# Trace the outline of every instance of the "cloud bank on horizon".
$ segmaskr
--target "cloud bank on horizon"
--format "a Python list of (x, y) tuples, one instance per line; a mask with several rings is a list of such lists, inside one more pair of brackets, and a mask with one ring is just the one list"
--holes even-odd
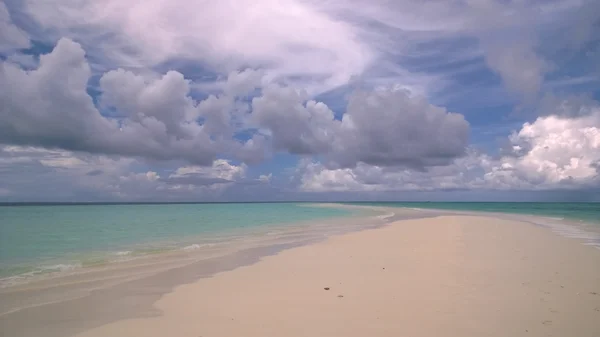
[(439, 1), (331, 0), (144, 1), (122, 0), (2, 0), (0, 8), (0, 201), (199, 200), (466, 200), (471, 199), (600, 200), (600, 2), (590, 0), (506, 1), (484, 0)]

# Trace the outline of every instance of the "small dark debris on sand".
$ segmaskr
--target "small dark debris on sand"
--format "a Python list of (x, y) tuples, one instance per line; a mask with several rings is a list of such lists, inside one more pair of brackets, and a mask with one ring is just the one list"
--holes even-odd
[(325, 287), (324, 290), (330, 290), (330, 288), (329, 287)]
[(381, 268), (384, 270), (385, 270), (385, 267)]
[(596, 295), (599, 293), (595, 292), (590, 292), (591, 295)]
[(343, 298), (345, 296), (341, 295), (336, 296), (339, 298)]

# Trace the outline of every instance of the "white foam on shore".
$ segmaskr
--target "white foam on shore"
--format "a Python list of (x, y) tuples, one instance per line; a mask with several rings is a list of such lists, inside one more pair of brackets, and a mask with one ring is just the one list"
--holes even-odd
[(23, 283), (37, 276), (47, 274), (51, 274), (72, 271), (78, 269), (82, 267), (82, 263), (74, 263), (72, 264), (58, 264), (43, 266), (38, 267), (31, 271), (20, 274), (2, 278), (0, 278), (0, 288), (4, 288), (12, 286)]
[(393, 217), (397, 214), (393, 212), (390, 213), (384, 214), (376, 216), (377, 219), (385, 220)]
[(566, 220), (563, 218), (556, 218), (540, 216), (525, 216), (527, 221), (546, 228), (563, 237), (582, 240), (584, 245), (592, 246), (600, 249), (600, 232), (590, 231), (580, 227), (586, 223), (580, 220)]
[(181, 248), (181, 250), (186, 251), (192, 251), (197, 250), (203, 248), (212, 247), (216, 245), (217, 244), (211, 243), (208, 243), (204, 244), (192, 244)]
[(25, 278), (26, 278), (25, 274), (21, 274), (21, 275), (12, 276), (3, 278), (0, 278), (0, 289), (8, 287), (22, 283)]
[(191, 251), (196, 250), (201, 248), (201, 245), (197, 244), (191, 244), (193, 245), (189, 245), (182, 248), (182, 250), (187, 251)]
[(553, 220), (557, 220), (562, 221), (560, 220), (565, 220), (565, 218), (561, 217), (555, 217), (539, 216), (542, 218)]
[(79, 262), (74, 264), (59, 264), (47, 266), (44, 266), (40, 268), (42, 271), (51, 272), (55, 271), (57, 272), (61, 272), (70, 271), (81, 267), (82, 266)]

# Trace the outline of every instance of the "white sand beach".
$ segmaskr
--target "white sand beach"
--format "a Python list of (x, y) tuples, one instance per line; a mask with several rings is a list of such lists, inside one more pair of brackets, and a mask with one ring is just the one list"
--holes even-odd
[(600, 250), (528, 223), (483, 216), (441, 216), (434, 218), (398, 221), (386, 227), (361, 231), (330, 238), (323, 242), (286, 250), (255, 263), (180, 286), (154, 303), (157, 312), (153, 316), (118, 321), (85, 331), (78, 337), (159, 336), (197, 337), (270, 336), (274, 337), (291, 336), (349, 337), (380, 336), (474, 336), (561, 336), (600, 337)]

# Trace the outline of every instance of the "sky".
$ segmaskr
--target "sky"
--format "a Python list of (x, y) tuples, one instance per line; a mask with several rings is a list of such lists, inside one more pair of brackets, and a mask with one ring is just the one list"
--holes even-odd
[(590, 0), (197, 0), (0, 0), (0, 202), (39, 201), (69, 202), (120, 201), (527, 201), (600, 201), (600, 1)]

